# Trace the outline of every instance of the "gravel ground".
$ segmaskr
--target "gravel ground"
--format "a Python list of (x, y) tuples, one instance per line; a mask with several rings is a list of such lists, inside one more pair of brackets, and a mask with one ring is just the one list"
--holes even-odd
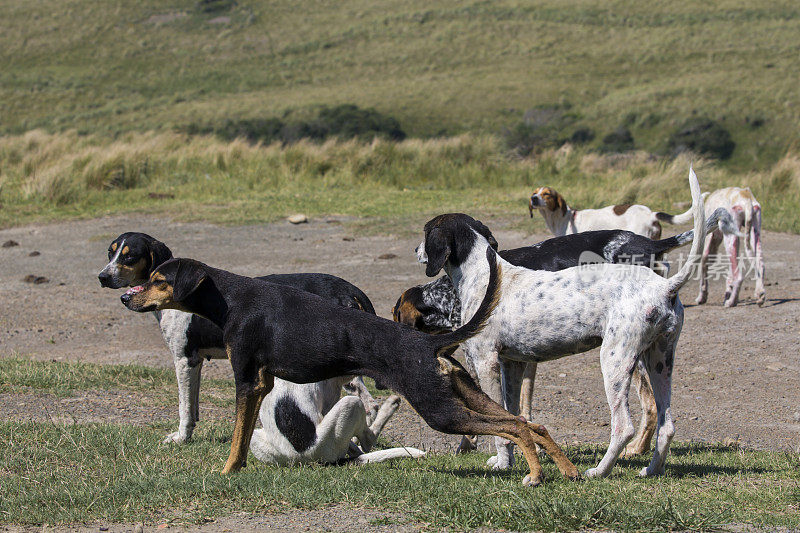
[[(425, 282), (424, 269), (414, 261), (413, 250), (421, 237), (421, 222), (415, 235), (366, 235), (353, 220), (341, 218), (317, 219), (297, 226), (282, 222), (264, 225), (225, 227), (196, 223), (180, 223), (140, 216), (120, 216), (92, 220), (0, 230), (0, 245), (12, 239), (19, 245), (0, 249), (0, 357), (15, 353), (45, 360), (76, 360), (113, 364), (135, 363), (166, 368), (173, 364), (152, 316), (128, 312), (118, 301), (119, 292), (101, 288), (95, 275), (106, 264), (106, 249), (111, 240), (124, 231), (144, 231), (166, 242), (176, 256), (187, 256), (245, 275), (290, 272), (326, 272), (348, 279), (369, 294), (379, 315), (389, 317), (392, 306), (403, 289)], [(752, 299), (753, 281), (745, 280), (742, 303), (732, 310), (721, 307), (724, 281), (713, 281), (708, 305), (693, 306), (698, 282), (691, 282), (680, 293), (688, 309), (676, 361), (672, 406), (679, 440), (719, 441), (737, 438), (745, 447), (794, 451), (800, 443), (800, 377), (797, 344), (800, 316), (800, 236), (767, 232), (763, 237), (767, 269), (767, 303), (760, 309)], [(559, 443), (607, 442), (609, 417), (596, 350), (539, 366), (535, 392), (536, 422), (545, 424)], [(0, 394), (0, 412), (6, 418), (41, 418), (44, 404), (50, 409), (47, 415), (82, 421), (109, 420), (136, 423), (177, 419), (177, 410), (140, 404), (135, 394), (93, 390), (80, 402), (58, 400), (35, 394)], [(431, 431), (406, 404), (386, 427), (385, 436), (408, 445), (439, 451), (453, 450), (459, 438)], [(491, 218), (486, 221), (503, 248), (512, 248), (540, 241), (549, 235), (527, 235), (510, 229), (513, 220)], [(243, 518), (239, 526), (249, 529), (278, 528), (291, 519), (270, 523), (276, 516)], [(206, 363), (203, 376), (230, 377), (226, 360)], [(201, 420), (226, 414), (205, 401), (201, 410)], [(322, 528), (309, 513), (303, 523), (314, 530)], [(47, 283), (31, 283), (37, 277), (47, 278)], [(359, 513), (369, 523), (370, 512)], [(488, 449), (489, 439), (483, 439), (482, 448)]]

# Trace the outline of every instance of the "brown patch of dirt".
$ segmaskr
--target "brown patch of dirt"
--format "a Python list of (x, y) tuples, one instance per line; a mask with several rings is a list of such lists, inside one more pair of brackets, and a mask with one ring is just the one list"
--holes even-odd
[[(0, 277), (0, 356), (16, 353), (44, 360), (77, 360), (111, 364), (134, 363), (167, 368), (173, 365), (153, 316), (128, 312), (118, 300), (122, 292), (101, 288), (96, 276), (107, 261), (107, 244), (123, 231), (142, 231), (166, 242), (176, 256), (189, 257), (245, 275), (291, 272), (327, 272), (347, 279), (366, 291), (380, 316), (391, 318), (391, 307), (404, 289), (429, 281), (412, 253), (422, 236), (422, 223), (413, 236), (374, 235), (359, 229), (359, 221), (330, 218), (296, 226), (286, 222), (236, 227), (174, 222), (139, 215), (0, 230), (0, 242), (12, 239), (21, 245), (3, 250)], [(797, 342), (800, 326), (800, 236), (767, 232), (763, 237), (767, 271), (767, 303), (760, 309), (753, 300), (753, 281), (744, 281), (741, 304), (732, 310), (721, 307), (725, 279), (712, 281), (708, 305), (696, 306), (697, 281), (690, 282), (680, 293), (687, 309), (676, 361), (672, 408), (677, 440), (718, 441), (737, 438), (744, 447), (794, 451), (800, 443), (800, 425), (793, 415), (800, 410), (800, 362), (797, 357)], [(539, 365), (536, 383), (534, 421), (546, 425), (557, 442), (607, 443), (609, 415), (596, 350)], [(452, 451), (460, 438), (432, 431), (405, 403), (383, 433), (386, 439), (430, 450)], [(502, 250), (539, 242), (550, 235), (526, 235), (509, 229), (517, 220), (488, 220)], [(0, 413), (41, 417), (41, 404), (10, 407), (14, 400), (0, 395)], [(231, 377), (227, 361), (206, 362), (203, 376)], [(20, 273), (35, 271), (60, 282), (38, 285), (22, 282)], [(140, 407), (151, 412), (177, 420), (177, 407), (168, 409)], [(98, 390), (93, 397), (96, 405), (115, 403)], [(73, 410), (79, 420), (92, 420), (94, 415)], [(632, 409), (638, 418), (638, 401), (632, 392)], [(483, 438), (480, 449), (489, 450), (492, 439)], [(397, 254), (397, 259), (376, 261), (383, 254)], [(40, 257), (28, 257), (31, 250), (43, 251)], [(114, 417), (114, 407), (108, 407), (104, 416)]]

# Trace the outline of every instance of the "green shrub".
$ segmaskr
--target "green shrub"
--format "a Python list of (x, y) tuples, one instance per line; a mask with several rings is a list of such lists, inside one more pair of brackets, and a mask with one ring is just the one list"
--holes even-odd
[(729, 158), (732, 154), (736, 145), (728, 131), (717, 122), (707, 118), (694, 118), (689, 120), (672, 133), (668, 141), (668, 149), (673, 155), (688, 151), (709, 157), (724, 160)]
[(191, 124), (182, 128), (183, 132), (193, 135), (215, 134), (222, 139), (230, 141), (239, 137), (254, 143), (261, 142), (268, 144), (273, 142), (292, 143), (305, 139), (323, 141), (329, 138), (349, 139), (356, 138), (367, 140), (378, 137), (395, 141), (403, 140), (406, 136), (398, 121), (373, 109), (363, 109), (351, 104), (343, 104), (335, 107), (321, 106), (314, 117), (298, 119), (260, 118), (232, 120), (228, 119), (218, 124)]
[(621, 126), (611, 133), (605, 136), (602, 140), (600, 151), (604, 153), (620, 153), (629, 151), (634, 149), (634, 140), (632, 134), (628, 128)]

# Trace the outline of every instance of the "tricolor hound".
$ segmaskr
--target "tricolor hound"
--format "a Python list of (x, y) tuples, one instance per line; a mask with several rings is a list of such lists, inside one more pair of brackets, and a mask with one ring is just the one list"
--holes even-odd
[[(552, 238), (530, 246), (498, 252), (498, 255), (513, 265), (535, 270), (558, 271), (590, 262), (627, 263), (651, 267), (662, 264), (667, 253), (692, 241), (694, 234), (692, 230), (658, 241), (624, 230), (592, 231)], [(398, 299), (392, 311), (394, 320), (430, 333), (442, 333), (458, 327), (461, 323), (461, 305), (449, 277), (445, 275), (429, 283), (408, 289)], [(636, 437), (626, 446), (625, 455), (638, 455), (649, 450), (650, 442), (656, 427), (656, 405), (645, 373), (639, 373), (638, 368), (634, 370), (633, 379), (640, 396), (642, 411), (642, 418)], [(532, 405), (533, 383), (536, 373), (536, 362), (528, 362), (523, 375), (520, 404), (520, 412), (529, 419), (533, 418)], [(734, 220), (725, 209), (719, 208), (714, 211), (706, 221), (706, 233), (719, 229), (725, 234), (739, 234)], [(475, 445), (471, 441), (462, 441), (459, 451), (466, 451)]]
[(574, 209), (569, 206), (561, 194), (549, 187), (540, 187), (534, 191), (529, 200), (529, 210), (531, 218), (535, 209), (539, 210), (543, 217), (549, 230), (556, 236), (560, 236), (595, 230), (607, 230), (622, 229), (654, 239), (659, 239), (662, 231), (661, 222), (672, 224), (688, 223), (692, 218), (691, 208), (678, 216), (660, 212), (654, 212), (644, 205), (634, 205), (626, 204), (610, 206), (598, 209)]
[[(677, 293), (694, 270), (704, 237), (703, 202), (695, 173), (690, 170), (695, 236), (690, 257), (675, 275), (667, 280), (645, 267), (622, 264), (592, 264), (553, 272), (516, 267), (501, 258), (497, 259), (504, 274), (500, 301), (482, 331), (462, 344), (466, 355), (472, 360), (482, 388), (488, 395), (514, 412), (518, 409), (521, 376), (525, 363), (546, 361), (600, 347), (600, 359), (611, 416), (611, 440), (606, 453), (598, 465), (586, 472), (586, 476), (604, 476), (609, 474), (625, 446), (635, 435), (628, 406), (628, 394), (633, 370), (637, 365), (649, 376), (657, 408), (656, 446), (650, 464), (641, 471), (641, 475), (661, 475), (674, 431), (670, 407), (671, 385), (675, 351), (685, 314)], [(425, 236), (417, 251), (419, 261), (426, 264), (426, 274), (431, 278), (444, 269), (452, 281), (462, 305), (462, 319), (472, 316), (487, 281), (489, 268), (482, 259), (495, 241), (487, 227), (465, 214), (440, 215), (425, 224)], [(498, 450), (495, 468), (503, 468), (511, 465), (511, 446), (496, 438)], [(503, 373), (505, 389), (501, 386), (500, 369)]]
[[(253, 452), (260, 460), (278, 464), (313, 461), (320, 462), (333, 462), (358, 456), (361, 450), (349, 442), (354, 435), (366, 450), (372, 446), (385, 423), (398, 407), (400, 397), (392, 396), (379, 408), (359, 377), (349, 376), (303, 385), (277, 380), (260, 413), (263, 429), (258, 430), (253, 442)], [(221, 330), (206, 319), (180, 311), (167, 309), (155, 312), (165, 341), (172, 353), (178, 382), (180, 423), (178, 431), (166, 436), (164, 443), (182, 443), (190, 439), (199, 417), (199, 395), (203, 358), (226, 358)], [(144, 233), (128, 232), (121, 235), (108, 246), (109, 262), (98, 276), (103, 287), (117, 288), (144, 283), (157, 266), (172, 257), (172, 252), (165, 244)], [(260, 279), (309, 291), (337, 304), (375, 314), (371, 302), (361, 290), (342, 279), (325, 274), (288, 274), (267, 276)], [(407, 453), (403, 449), (375, 452), (361, 456), (357, 460), (363, 462), (400, 456), (416, 456), (419, 451), (409, 448)], [(342, 386), (359, 396), (339, 399)], [(374, 421), (368, 426), (366, 409)]]
[(368, 313), (339, 306), (310, 293), (216, 269), (190, 259), (172, 259), (157, 267), (145, 284), (130, 289), (120, 298), (126, 307), (137, 312), (176, 309), (205, 317), (223, 331), (223, 342), (233, 369), (236, 386), (236, 419), (230, 454), (222, 473), (238, 472), (244, 462), (262, 399), (272, 390), (275, 377), (299, 383), (307, 383), (347, 375), (366, 375), (402, 394), (429, 425), (439, 431), (456, 434), (488, 434), (510, 439), (519, 445), (527, 460), (530, 470), (522, 483), (534, 486), (542, 482), (543, 475), (534, 444), (541, 445), (566, 477), (578, 479), (579, 473), (542, 426), (530, 423), (509, 413), (483, 393), (466, 371), (452, 356), (459, 344), (479, 333), (487, 322), (498, 301), (502, 275), (493, 249), (489, 248), (483, 258), (487, 273), (485, 295), (472, 309), (474, 316), (460, 328), (444, 335), (430, 335)]

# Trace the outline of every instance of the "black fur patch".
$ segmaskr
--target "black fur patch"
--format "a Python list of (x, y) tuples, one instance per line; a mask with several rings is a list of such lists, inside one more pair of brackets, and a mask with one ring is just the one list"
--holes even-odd
[(277, 428), (288, 440), (298, 453), (302, 453), (312, 446), (316, 440), (316, 427), (313, 421), (304, 413), (299, 408), (292, 398), (288, 396), (284, 396), (276, 402), (274, 415)]

